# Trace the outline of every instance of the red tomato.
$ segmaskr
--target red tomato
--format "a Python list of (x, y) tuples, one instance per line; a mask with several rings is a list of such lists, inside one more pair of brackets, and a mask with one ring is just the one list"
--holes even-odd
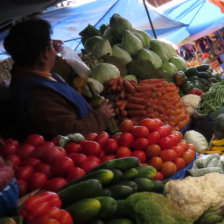
[(149, 134), (147, 138), (149, 141), (149, 145), (153, 144), (157, 144), (158, 143), (160, 139), (160, 135), (159, 132), (155, 131), (154, 131), (150, 133)]
[(170, 139), (171, 139), (172, 144), (171, 148), (173, 146), (175, 146), (180, 142), (177, 135), (171, 134), (167, 137)]
[(153, 144), (155, 145), (150, 145), (146, 148), (146, 152), (147, 158), (150, 158), (155, 156), (159, 156), (161, 152), (161, 149), (159, 145)]
[(51, 170), (51, 166), (48, 164), (43, 163), (39, 163), (39, 164), (35, 166), (35, 172), (39, 172), (44, 173), (47, 177), (48, 179), (51, 178), (52, 174)]
[(160, 170), (163, 164), (163, 160), (159, 157), (157, 156), (155, 156), (151, 158), (149, 162), (149, 165), (154, 167), (156, 170)]
[(133, 151), (131, 156), (137, 157), (139, 159), (141, 163), (144, 163), (146, 160), (146, 153), (144, 151), (140, 150), (136, 150), (134, 151)]
[(164, 137), (165, 137), (171, 134), (172, 130), (172, 126), (168, 125), (162, 125), (164, 126), (160, 126), (157, 130), (159, 133), (161, 138)]
[(3, 140), (5, 144), (12, 144), (16, 146), (17, 148), (19, 146), (19, 142), (17, 140), (9, 138), (10, 139)]
[(160, 156), (163, 161), (173, 161), (177, 158), (177, 154), (176, 151), (175, 151), (171, 149), (164, 149), (166, 150), (162, 150)]
[(153, 131), (157, 129), (157, 128), (163, 124), (161, 120), (157, 119), (154, 119), (146, 118), (140, 121), (140, 125), (143, 126), (147, 127), (149, 131)]
[(100, 164), (101, 160), (101, 159), (95, 156), (89, 155), (91, 156), (87, 156), (87, 160), (91, 161), (95, 161), (96, 163)]
[(57, 146), (59, 142), (58, 143), (59, 140), (57, 135), (56, 137), (52, 138), (51, 141), (53, 144)]
[(21, 179), (17, 179), (17, 182), (19, 186), (19, 196), (22, 196), (28, 193), (28, 184), (25, 180)]
[(87, 158), (88, 157), (84, 154), (80, 153), (72, 153), (67, 156), (70, 157), (73, 161), (75, 165), (75, 166), (79, 166), (80, 168), (80, 166)]
[(147, 138), (149, 134), (149, 131), (147, 127), (143, 126), (136, 126), (138, 125), (132, 127), (134, 128), (132, 128), (131, 132), (135, 138), (142, 138), (140, 137), (144, 138)]
[(104, 156), (105, 156), (106, 153), (102, 150), (101, 149), (100, 155), (97, 157), (102, 158)]
[(62, 160), (65, 155), (64, 156), (64, 151), (63, 151), (59, 148), (57, 147), (59, 146), (51, 146), (53, 147), (49, 147), (47, 151), (46, 150), (44, 154), (43, 155), (43, 159), (42, 157), (43, 161), (44, 161), (49, 164), (56, 164), (54, 163), (58, 160)]
[(59, 190), (64, 186), (67, 184), (67, 180), (63, 179), (65, 178), (59, 177), (55, 177), (57, 178), (53, 178), (49, 180), (46, 182), (46, 186), (45, 189), (49, 191), (57, 192)]
[(83, 162), (82, 163), (80, 167), (86, 171), (84, 172), (87, 172), (94, 168), (95, 167), (99, 165), (95, 160), (87, 159)]
[(146, 149), (149, 144), (149, 142), (147, 138), (139, 138), (135, 139), (131, 146), (132, 149), (137, 150), (142, 150)]
[(18, 179), (29, 180), (33, 173), (33, 167), (31, 166), (22, 166), (18, 168), (16, 172), (16, 178)]
[(132, 134), (127, 132), (121, 134), (118, 144), (119, 142), (119, 146), (123, 146), (130, 147), (132, 144), (134, 140), (134, 138)]
[(67, 156), (67, 151), (63, 148), (59, 146), (54, 146), (57, 147), (58, 150), (65, 156)]
[(72, 168), (69, 172), (67, 176), (67, 180), (70, 181), (77, 179), (85, 175), (85, 171), (82, 169), (78, 167), (73, 167), (75, 168)]
[(133, 122), (129, 119), (126, 119), (123, 121), (122, 122), (120, 125), (120, 131), (123, 132), (130, 132), (132, 130), (133, 126)]
[(185, 151), (182, 156), (182, 157), (186, 163), (186, 164), (190, 164), (193, 160), (195, 156), (195, 152), (194, 151), (189, 149), (190, 150)]
[(115, 153), (119, 146), (116, 140), (114, 139), (110, 139), (104, 144), (103, 148), (106, 153), (110, 154)]
[(104, 131), (100, 133), (99, 133), (96, 138), (95, 141), (97, 142), (102, 146), (107, 142), (110, 137), (108, 133)]
[(92, 141), (84, 140), (80, 142), (81, 144), (83, 149), (83, 153), (87, 155), (92, 155), (99, 156), (101, 152), (101, 146), (98, 142)]
[(186, 163), (184, 159), (182, 158), (178, 158), (180, 157), (176, 158), (174, 162), (175, 162), (177, 169), (178, 170), (179, 170), (183, 169), (186, 165)]
[(114, 139), (118, 142), (120, 138), (122, 133), (120, 132), (115, 133), (112, 137), (112, 139)]
[(177, 169), (176, 165), (172, 162), (171, 161), (167, 161), (163, 163), (161, 170), (162, 174), (166, 177), (169, 177), (175, 174), (177, 170)]
[(172, 134), (173, 136), (174, 134), (177, 138), (179, 143), (183, 138), (183, 134), (181, 132), (177, 131), (173, 131)]
[(13, 166), (19, 166), (21, 164), (21, 160), (20, 157), (15, 154), (10, 154), (6, 157), (6, 161), (7, 160), (11, 162), (12, 162)]
[(164, 175), (162, 174), (163, 173), (158, 171), (155, 177), (153, 178), (156, 180), (158, 180), (163, 181), (164, 179)]
[(56, 164), (55, 162), (52, 167), (52, 172), (55, 174), (53, 175), (58, 175), (63, 176), (69, 172), (74, 166), (74, 163), (72, 159), (66, 156), (58, 160), (56, 160)]
[(28, 135), (25, 141), (25, 142), (30, 144), (34, 146), (36, 146), (40, 144), (44, 143), (45, 139), (44, 141), (44, 137), (38, 134), (31, 134), (29, 135)]
[(22, 165), (26, 165), (34, 167), (40, 163), (41, 163), (41, 160), (38, 159), (34, 157), (30, 157), (25, 159), (24, 159), (22, 163)]
[(178, 145), (184, 148), (185, 152), (188, 148), (188, 144), (186, 140), (182, 139), (180, 143)]
[(173, 147), (174, 145), (174, 140), (170, 138), (167, 136), (168, 137), (164, 137), (159, 140), (159, 144), (162, 149), (168, 149)]
[(91, 133), (86, 136), (86, 140), (94, 141), (96, 138), (98, 134), (96, 133)]
[(31, 156), (35, 148), (34, 147), (34, 146), (28, 143), (24, 143), (20, 145), (17, 150), (17, 155), (18, 153), (19, 157), (23, 159)]
[(8, 144), (5, 144), (2, 148), (3, 155), (15, 154), (17, 150), (17, 149), (16, 145), (15, 145), (11, 143), (6, 143)]
[(195, 153), (196, 151), (196, 146), (192, 144), (188, 144), (188, 149), (186, 150), (190, 149), (194, 151)]
[(175, 146), (174, 146), (171, 148), (175, 151), (176, 151), (178, 157), (182, 157), (183, 154), (185, 150), (184, 149), (184, 148), (179, 145)]
[(107, 161), (115, 159), (115, 155), (106, 155), (102, 157), (101, 160), (102, 163)]
[(37, 172), (33, 173), (33, 174), (29, 181), (29, 186), (30, 190), (43, 189), (45, 186), (47, 182), (47, 177), (44, 173)]
[(45, 154), (49, 149), (50, 148), (55, 145), (52, 143), (54, 142), (45, 142), (35, 147), (35, 149), (32, 154), (32, 156), (38, 158), (43, 159), (41, 158), (45, 157)]
[(119, 147), (116, 153), (116, 157), (118, 158), (127, 157), (132, 155), (132, 152), (128, 147), (122, 146), (120, 147)]

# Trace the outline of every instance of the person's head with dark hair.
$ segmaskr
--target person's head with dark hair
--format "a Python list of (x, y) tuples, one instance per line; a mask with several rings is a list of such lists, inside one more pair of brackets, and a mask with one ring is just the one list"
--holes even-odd
[(38, 18), (34, 18), (18, 23), (12, 27), (8, 35), (4, 41), (4, 47), (9, 55), (10, 54), (16, 66), (25, 67), (37, 67), (44, 66), (50, 69), (50, 67), (54, 65), (55, 56), (55, 52), (52, 44), (50, 36), (52, 32), (51, 25), (47, 21)]

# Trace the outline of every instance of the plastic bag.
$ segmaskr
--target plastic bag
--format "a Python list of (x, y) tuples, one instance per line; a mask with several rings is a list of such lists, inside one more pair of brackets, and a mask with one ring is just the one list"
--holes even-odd
[(79, 76), (84, 78), (89, 77), (91, 72), (90, 68), (86, 65), (78, 55), (71, 47), (65, 46), (64, 46), (61, 52), (62, 57), (67, 61), (74, 70)]

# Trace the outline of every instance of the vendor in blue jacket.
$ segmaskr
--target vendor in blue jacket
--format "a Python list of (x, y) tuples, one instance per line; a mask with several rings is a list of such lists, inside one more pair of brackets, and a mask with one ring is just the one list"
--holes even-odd
[(38, 133), (50, 138), (60, 134), (61, 135), (78, 132), (84, 135), (93, 132), (98, 133), (107, 129), (110, 120), (114, 115), (114, 111), (111, 104), (107, 101), (101, 106), (97, 110), (93, 110), (88, 104), (86, 100), (73, 88), (64, 82), (58, 75), (51, 72), (55, 62), (56, 53), (51, 36), (52, 30), (50, 24), (46, 21), (38, 18), (34, 18), (18, 23), (12, 27), (8, 35), (4, 41), (4, 46), (8, 54), (12, 57), (14, 64), (11, 73), (12, 77), (11, 84), (12, 95), (16, 113), (25, 134), (34, 133)]

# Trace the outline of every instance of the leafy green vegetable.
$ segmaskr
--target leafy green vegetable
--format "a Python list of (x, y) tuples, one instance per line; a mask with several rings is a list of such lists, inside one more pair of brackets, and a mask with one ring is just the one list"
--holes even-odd
[(95, 36), (91, 37), (87, 38), (87, 39), (84, 45), (86, 50), (90, 52), (91, 52), (94, 46), (98, 43), (104, 40), (103, 39), (101, 36)]
[(132, 61), (132, 57), (131, 56), (128, 52), (116, 45), (114, 45), (112, 49), (112, 56), (115, 56), (120, 58), (123, 59), (124, 62), (127, 63), (131, 62)]
[(101, 36), (101, 35), (100, 31), (93, 26), (89, 24), (87, 27), (82, 30), (79, 34), (82, 38), (82, 43), (85, 44), (85, 42), (89, 37), (96, 36)]
[(181, 57), (177, 55), (172, 57), (171, 56), (170, 62), (174, 64), (176, 67), (178, 71), (183, 71), (187, 69), (187, 65), (184, 59)]
[(164, 74), (165, 75), (165, 79), (170, 82), (172, 82), (175, 74), (177, 74), (177, 69), (175, 65), (173, 63), (169, 62), (163, 62), (161, 68), (160, 68)]
[(111, 55), (112, 53), (112, 49), (110, 44), (108, 40), (101, 39), (103, 40), (101, 41), (100, 41), (93, 46), (92, 50), (92, 54), (96, 56), (101, 57), (104, 55), (108, 55), (107, 54)]

